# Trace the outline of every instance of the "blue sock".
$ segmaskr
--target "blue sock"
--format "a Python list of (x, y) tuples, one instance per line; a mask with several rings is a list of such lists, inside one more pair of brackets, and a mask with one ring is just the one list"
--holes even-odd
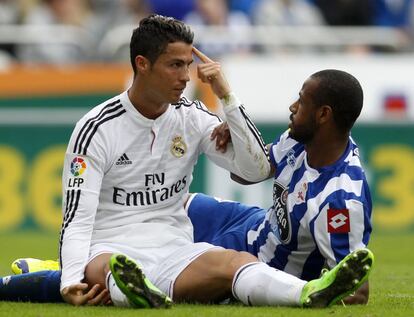
[(64, 302), (60, 294), (60, 285), (61, 271), (40, 271), (38, 272), (7, 276), (0, 278), (0, 300), (4, 301), (43, 302)]

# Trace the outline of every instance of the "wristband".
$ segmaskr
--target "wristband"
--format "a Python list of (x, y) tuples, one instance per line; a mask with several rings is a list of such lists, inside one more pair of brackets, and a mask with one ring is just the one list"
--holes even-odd
[(230, 108), (239, 106), (241, 103), (239, 99), (237, 97), (233, 92), (231, 92), (227, 94), (227, 95), (220, 99), (221, 102), (224, 108)]

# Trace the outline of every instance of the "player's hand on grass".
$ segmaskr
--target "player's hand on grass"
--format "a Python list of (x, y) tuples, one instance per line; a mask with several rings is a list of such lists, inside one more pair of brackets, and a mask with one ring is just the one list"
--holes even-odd
[(224, 122), (217, 126), (216, 126), (211, 134), (210, 139), (212, 140), (216, 139), (216, 150), (221, 152), (224, 153), (226, 152), (228, 143), (231, 142), (231, 137), (229, 129), (227, 122)]
[(360, 288), (355, 291), (355, 293), (347, 297), (343, 300), (344, 304), (349, 305), (364, 305), (368, 303), (369, 295), (369, 286), (368, 282), (365, 282)]
[(88, 290), (88, 284), (84, 283), (78, 283), (80, 284), (75, 284), (68, 287), (64, 288), (61, 292), (62, 297), (66, 302), (75, 306), (88, 305), (92, 306), (101, 305), (107, 305), (111, 304), (109, 292), (107, 289), (100, 290), (100, 285), (97, 284)]
[(193, 53), (203, 62), (197, 65), (197, 74), (200, 79), (203, 83), (209, 83), (214, 93), (221, 99), (228, 95), (231, 91), (230, 87), (221, 69), (221, 64), (212, 60), (200, 51), (197, 48), (193, 47)]

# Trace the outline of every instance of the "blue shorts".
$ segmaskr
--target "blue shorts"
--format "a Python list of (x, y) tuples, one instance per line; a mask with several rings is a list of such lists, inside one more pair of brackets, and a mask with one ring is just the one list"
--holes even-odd
[(247, 232), (255, 228), (262, 223), (265, 216), (266, 210), (255, 206), (248, 206), (237, 202), (217, 199), (213, 197), (198, 193), (191, 197), (187, 206), (187, 211), (194, 227), (194, 238), (195, 242), (206, 242), (229, 249), (240, 251), (253, 252), (247, 243)]

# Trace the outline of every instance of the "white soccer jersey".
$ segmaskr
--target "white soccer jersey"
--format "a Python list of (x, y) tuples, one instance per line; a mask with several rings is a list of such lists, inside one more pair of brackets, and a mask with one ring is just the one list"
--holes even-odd
[(154, 121), (141, 115), (130, 102), (127, 91), (92, 109), (77, 123), (69, 143), (65, 158), (63, 176), (63, 222), (60, 241), (60, 258), (62, 269), (62, 279), (61, 288), (80, 282), (84, 276), (84, 270), (93, 247), (100, 244), (116, 246), (127, 246), (148, 251), (156, 262), (162, 260), (159, 256), (169, 254), (176, 248), (193, 242), (192, 226), (183, 207), (183, 200), (191, 182), (193, 169), (199, 156), (203, 152), (216, 163), (234, 173), (251, 180), (265, 179), (269, 172), (269, 163), (261, 137), (234, 96), (224, 110), (231, 130), (233, 143), (224, 154), (215, 150), (215, 141), (210, 140), (211, 131), (221, 120), (211, 113), (199, 101), (191, 102), (183, 98)]

